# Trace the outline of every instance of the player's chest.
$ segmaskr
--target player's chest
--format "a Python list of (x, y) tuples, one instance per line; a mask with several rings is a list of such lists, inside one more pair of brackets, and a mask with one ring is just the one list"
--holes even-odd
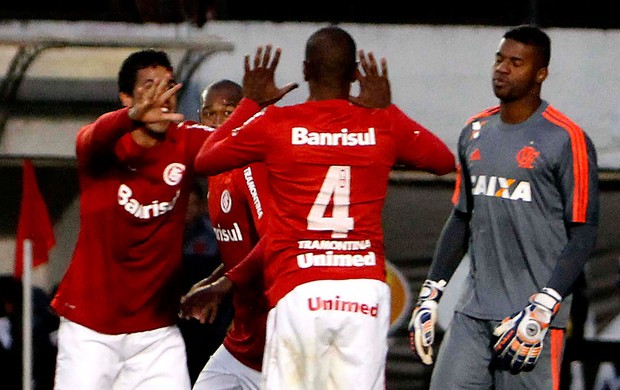
[(478, 135), (474, 132), (466, 144), (462, 158), (464, 158), (470, 175), (481, 175), (502, 177), (508, 180), (524, 179), (529, 178), (533, 175), (542, 175), (550, 173), (554, 169), (560, 149), (542, 134), (534, 130), (507, 131), (496, 129), (489, 129), (487, 131)]

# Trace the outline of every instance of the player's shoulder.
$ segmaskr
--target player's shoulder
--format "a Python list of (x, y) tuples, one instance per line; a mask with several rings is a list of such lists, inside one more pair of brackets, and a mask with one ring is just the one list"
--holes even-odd
[(583, 129), (575, 122), (565, 114), (548, 103), (541, 114), (548, 122), (564, 131), (569, 134), (584, 134)]
[(500, 109), (500, 105), (496, 105), (489, 107), (469, 117), (466, 122), (466, 125), (469, 125), (474, 122), (478, 121), (483, 120), (499, 113)]

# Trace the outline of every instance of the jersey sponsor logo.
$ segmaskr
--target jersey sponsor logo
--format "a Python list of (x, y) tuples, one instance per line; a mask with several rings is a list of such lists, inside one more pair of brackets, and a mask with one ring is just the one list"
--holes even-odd
[(173, 209), (180, 194), (180, 190), (177, 190), (175, 196), (169, 201), (162, 202), (158, 200), (154, 200), (149, 204), (142, 204), (133, 197), (133, 192), (131, 188), (124, 184), (120, 184), (118, 191), (118, 204), (124, 208), (124, 210), (136, 217), (142, 219), (148, 219), (161, 216)]
[(365, 146), (376, 145), (375, 128), (369, 128), (367, 132), (359, 133), (349, 133), (349, 130), (345, 128), (341, 129), (340, 133), (314, 132), (310, 132), (307, 128), (301, 127), (293, 127), (291, 130), (291, 141), (293, 145), (333, 146)]
[(494, 176), (479, 175), (479, 176), (471, 176), (472, 184), (472, 195), (479, 195), (504, 198), (511, 200), (519, 200), (527, 202), (531, 202), (532, 198), (531, 191), (531, 184), (527, 181), (518, 181), (514, 179)]
[(164, 169), (163, 174), (163, 178), (164, 182), (170, 186), (174, 186), (181, 182), (183, 175), (185, 171), (185, 165), (180, 163), (171, 163)]
[(232, 207), (232, 198), (228, 190), (224, 190), (221, 195), (220, 199), (220, 203), (221, 209), (224, 213), (229, 213)]
[(332, 299), (327, 299), (319, 297), (308, 298), (308, 309), (311, 311), (317, 311), (321, 310), (328, 311), (337, 311), (359, 313), (373, 317), (377, 317), (378, 311), (378, 305), (373, 306), (368, 304), (359, 302), (342, 300), (340, 296), (336, 296)]
[(253, 203), (259, 219), (262, 218), (263, 212), (261, 203), (258, 194), (254, 181), (251, 168), (247, 167), (243, 171), (247, 186), (249, 191), (252, 198)]
[(540, 156), (540, 152), (535, 149), (534, 147), (530, 146), (525, 146), (517, 153), (516, 160), (520, 168), (533, 169), (533, 165), (536, 159)]
[(371, 246), (371, 241), (369, 240), (341, 241), (339, 240), (298, 240), (298, 249), (311, 250), (339, 250), (343, 251), (362, 250), (368, 250)]
[(481, 160), (481, 156), (480, 152), (478, 148), (477, 148), (470, 154), (469, 161), (477, 161)]
[(479, 137), (481, 128), (487, 122), (486, 120), (484, 121), (476, 121), (472, 123), (472, 128), (471, 139), (475, 139)]
[(213, 228), (217, 241), (224, 242), (238, 242), (243, 241), (243, 237), (239, 226), (236, 222), (233, 223), (233, 227), (229, 229), (223, 228), (219, 224)]
[(322, 254), (317, 254), (309, 252), (307, 253), (297, 255), (297, 262), (299, 267), (303, 269), (314, 267), (355, 267), (376, 266), (376, 257), (374, 252), (370, 251), (365, 255), (359, 254), (336, 254), (332, 251), (327, 251)]

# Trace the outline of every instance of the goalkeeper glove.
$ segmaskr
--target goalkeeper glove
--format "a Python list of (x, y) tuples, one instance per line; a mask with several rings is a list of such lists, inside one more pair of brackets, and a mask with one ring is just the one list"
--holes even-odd
[(426, 279), (423, 284), (415, 307), (412, 314), (408, 327), (410, 334), (410, 346), (412, 351), (416, 353), (424, 364), (431, 365), (433, 361), (432, 357), (433, 353), (432, 345), (434, 340), (435, 332), (435, 325), (437, 318), (437, 308), (439, 300), (447, 283), (444, 279), (437, 282)]
[(499, 337), (494, 346), (494, 354), (501, 368), (508, 370), (514, 375), (522, 371), (531, 371), (535, 366), (543, 347), (543, 341), (550, 323), (557, 312), (562, 298), (558, 292), (550, 288), (543, 288), (540, 292), (531, 296), (529, 300), (530, 304), (520, 312), (504, 319), (501, 324), (493, 331), (494, 335)]

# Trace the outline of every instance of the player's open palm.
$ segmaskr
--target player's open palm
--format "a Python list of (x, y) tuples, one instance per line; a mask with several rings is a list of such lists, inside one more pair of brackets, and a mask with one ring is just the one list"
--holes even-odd
[(137, 93), (132, 105), (129, 110), (129, 117), (133, 120), (145, 123), (153, 123), (169, 121), (181, 121), (185, 118), (182, 113), (170, 112), (171, 105), (168, 103), (172, 96), (177, 93), (183, 84), (176, 84), (171, 87), (169, 79), (161, 79), (146, 86), (138, 88)]
[(359, 96), (350, 96), (349, 100), (354, 103), (361, 106), (371, 108), (387, 108), (391, 103), (391, 89), (388, 77), (387, 61), (384, 57), (380, 61), (380, 69), (372, 52), (368, 52), (367, 56), (363, 50), (358, 51), (360, 65), (362, 70), (356, 69), (356, 77), (360, 87)]
[(244, 62), (243, 96), (258, 102), (261, 107), (265, 107), (278, 101), (288, 93), (299, 86), (297, 83), (289, 83), (280, 88), (275, 85), (274, 75), (281, 55), (281, 49), (277, 48), (272, 52), (272, 45), (267, 45), (264, 47), (259, 45), (251, 64), (249, 55), (245, 55)]

